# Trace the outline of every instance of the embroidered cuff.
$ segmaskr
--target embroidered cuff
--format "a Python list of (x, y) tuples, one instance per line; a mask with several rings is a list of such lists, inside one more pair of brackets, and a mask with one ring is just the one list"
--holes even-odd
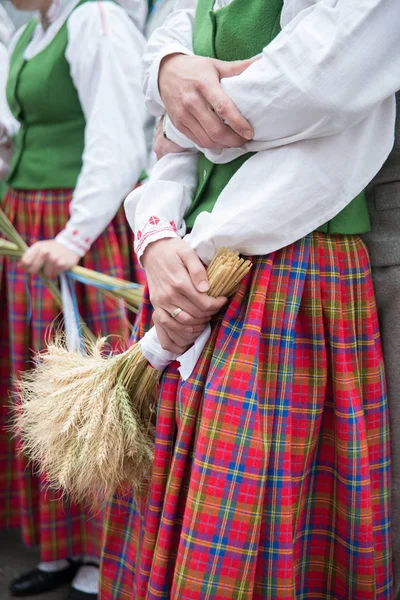
[(56, 241), (62, 244), (75, 252), (80, 256), (83, 257), (90, 248), (92, 241), (90, 237), (85, 237), (76, 229), (71, 230), (68, 228), (66, 228), (55, 237)]
[(142, 266), (141, 259), (148, 245), (161, 239), (180, 237), (177, 233), (177, 228), (174, 221), (169, 222), (164, 221), (153, 215), (143, 229), (135, 232), (135, 239), (134, 248), (140, 265)]

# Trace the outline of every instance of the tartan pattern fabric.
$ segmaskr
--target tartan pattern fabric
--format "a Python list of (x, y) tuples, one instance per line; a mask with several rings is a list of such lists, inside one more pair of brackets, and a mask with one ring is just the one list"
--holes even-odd
[[(315, 233), (271, 255), (254, 258), (254, 266), (223, 314), (216, 319), (211, 337), (189, 381), (181, 382), (174, 363), (164, 372), (159, 397), (154, 467), (149, 497), (140, 507), (127, 497), (115, 497), (107, 509), (102, 563), (101, 600), (249, 600), (284, 599), (379, 600), (392, 598), (389, 498), (390, 472), (387, 401), (381, 348), (368, 255), (360, 238)], [(151, 305), (144, 301), (136, 335), (140, 336), (150, 324)]]
[[(90, 514), (77, 506), (71, 506), (47, 489), (44, 481), (33, 475), (32, 469), (17, 452), (16, 443), (6, 429), (10, 416), (9, 404), (10, 376), (31, 367), (31, 349), (40, 350), (44, 348), (45, 337), (51, 324), (59, 319), (59, 311), (50, 294), (37, 277), (27, 275), (19, 268), (16, 260), (0, 258), (0, 304), (2, 331), (0, 344), (0, 528), (21, 527), (24, 542), (29, 546), (40, 544), (41, 560), (54, 560), (84, 553), (94, 556), (100, 556), (101, 534), (101, 517)], [(36, 191), (17, 191), (9, 189), (3, 201), (3, 209), (20, 234), (29, 246), (39, 240), (54, 238), (65, 225), (69, 217), (69, 207), (72, 197), (72, 190)], [(127, 279), (133, 279), (132, 245), (133, 241), (122, 210), (97, 240), (82, 260), (82, 265), (104, 273)], [(120, 302), (104, 297), (92, 287), (75, 284), (80, 313), (93, 332), (116, 336), (110, 341), (116, 346), (122, 338), (126, 343), (130, 334), (129, 322), (124, 308)]]

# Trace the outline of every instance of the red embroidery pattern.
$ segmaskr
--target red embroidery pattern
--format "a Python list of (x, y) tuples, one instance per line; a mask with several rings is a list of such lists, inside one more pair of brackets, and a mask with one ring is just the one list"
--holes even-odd
[(151, 216), (149, 219), (149, 223), (153, 225), (157, 225), (160, 221), (160, 219), (159, 218), (155, 216)]
[(136, 246), (136, 253), (139, 255), (143, 246), (148, 238), (151, 238), (156, 235), (162, 232), (174, 231), (171, 225), (169, 224), (161, 225), (159, 228), (148, 231), (143, 234), (141, 231), (137, 231), (136, 238), (138, 242)]
[(175, 222), (173, 220), (169, 222), (171, 223), (170, 224), (173, 230), (174, 231), (175, 231), (176, 233), (177, 229)]

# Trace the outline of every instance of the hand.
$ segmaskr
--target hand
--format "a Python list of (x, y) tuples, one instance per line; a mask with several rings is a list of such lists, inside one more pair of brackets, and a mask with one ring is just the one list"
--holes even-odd
[[(207, 318), (204, 323), (200, 323), (196, 325), (185, 325), (176, 319), (172, 318), (168, 312), (160, 308), (155, 308), (153, 314), (153, 321), (156, 328), (158, 338), (163, 349), (164, 349), (179, 355), (183, 354), (195, 341), (204, 330), (210, 320)], [(178, 315), (183, 320), (187, 314), (183, 312)]]
[[(179, 238), (168, 238), (151, 243), (146, 249), (142, 258), (142, 262), (145, 268), (150, 294), (150, 299), (155, 309), (154, 321), (162, 348), (180, 355), (190, 346), (204, 329), (214, 314), (218, 312), (226, 302), (226, 298), (211, 298), (206, 293), (209, 288), (206, 270), (194, 250), (185, 242)], [(170, 316), (176, 308), (182, 308), (181, 312), (174, 318)]]
[(221, 78), (237, 76), (250, 66), (258, 57), (250, 60), (230, 62), (226, 62), (207, 58), (177, 54), (172, 54), (164, 58), (161, 62), (158, 81), (160, 93), (168, 115), (175, 126), (199, 147), (208, 149), (215, 148), (240, 147), (253, 138), (254, 132), (251, 126), (241, 114), (231, 99), (223, 90), (220, 83)]
[(32, 274), (37, 274), (42, 268), (46, 276), (53, 277), (57, 276), (61, 273), (70, 269), (78, 264), (80, 256), (70, 249), (62, 244), (54, 240), (38, 241), (28, 249), (20, 261), (20, 266), (28, 272)]
[(162, 122), (163, 118), (161, 118), (158, 122), (156, 126), (156, 132), (154, 144), (154, 150), (156, 154), (158, 160), (159, 160), (169, 153), (180, 153), (186, 150), (165, 137), (163, 131), (163, 126)]

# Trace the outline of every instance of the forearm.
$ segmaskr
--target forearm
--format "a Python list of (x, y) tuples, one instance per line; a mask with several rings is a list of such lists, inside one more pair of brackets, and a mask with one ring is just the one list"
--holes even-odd
[[(187, 240), (207, 265), (219, 247), (229, 247), (242, 253), (252, 255), (267, 254), (290, 244), (310, 233), (334, 217), (367, 186), (386, 160), (393, 143), (393, 128), (394, 106), (388, 108), (391, 117), (385, 121), (378, 116), (372, 116), (366, 127), (364, 122), (339, 134), (299, 142), (260, 152), (249, 158), (229, 182), (219, 197), (211, 213), (204, 212), (199, 215)], [(368, 150), (375, 144), (376, 152), (372, 153)]]
[(268, 147), (334, 134), (353, 126), (367, 117), (374, 108), (396, 92), (400, 85), (400, 55), (398, 51), (398, 32), (400, 28), (400, 13), (396, 0), (338, 0), (332, 7), (332, 2), (320, 1), (294, 18), (264, 51), (261, 58), (237, 77), (223, 80), (222, 85), (243, 114), (248, 117), (255, 130), (254, 142), (268, 142)]
[[(241, 149), (204, 150), (208, 158), (214, 162), (228, 162), (244, 153), (258, 151), (306, 139), (335, 134), (363, 120), (377, 106), (393, 94), (400, 85), (400, 56), (397, 50), (397, 35), (400, 25), (400, 15), (395, 0), (338, 0), (334, 3), (321, 0), (290, 20), (272, 43), (264, 49), (261, 58), (238, 76), (221, 80), (222, 87), (255, 129), (254, 139)], [(172, 140), (185, 146), (181, 137), (179, 142), (172, 129), (168, 131)]]

